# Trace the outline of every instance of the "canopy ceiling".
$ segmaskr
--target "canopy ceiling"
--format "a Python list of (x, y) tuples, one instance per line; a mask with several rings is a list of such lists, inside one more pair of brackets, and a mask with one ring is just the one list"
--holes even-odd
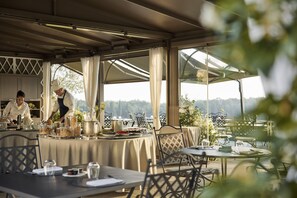
[(81, 57), (97, 54), (101, 55), (102, 60), (117, 58), (141, 56), (148, 54), (147, 49), (152, 47), (163, 46), (174, 46), (181, 48), (199, 46), (217, 41), (214, 33), (202, 27), (198, 20), (203, 3), (210, 3), (203, 0), (188, 0), (184, 1), (178, 0), (163, 1), (157, 0), (108, 0), (104, 1), (92, 0), (10, 0), (8, 1), (0, 1), (0, 56), (16, 56), (38, 58), (51, 61), (53, 63), (62, 63), (76, 61)]
[[(179, 55), (179, 79), (183, 82), (188, 83), (203, 84), (207, 84), (206, 77), (206, 73), (208, 73), (208, 83), (215, 83), (232, 80), (236, 80), (253, 76), (256, 76), (249, 73), (238, 69), (229, 65), (221, 60), (212, 53), (207, 54), (206, 51), (199, 49), (192, 48), (180, 50)], [(114, 60), (104, 61), (104, 84), (126, 83), (131, 82), (136, 82), (149, 81), (149, 56), (143, 56), (142, 57), (138, 57)], [(71, 63), (65, 63), (64, 65), (70, 68), (75, 70), (80, 73), (82, 73), (82, 67), (80, 62), (73, 62)], [(166, 79), (165, 72), (166, 67), (163, 67), (163, 79)], [(207, 49), (213, 52), (213, 47)]]
[[(94, 0), (11, 0), (7, 1), (0, 1), (0, 56), (37, 58), (55, 63), (64, 63), (71, 68), (81, 72), (80, 58), (97, 54), (101, 56), (101, 60), (105, 60), (104, 65), (104, 84), (116, 83), (148, 81), (148, 48), (163, 46), (168, 47), (176, 47), (180, 49), (204, 46), (208, 46), (218, 42), (218, 36), (202, 27), (198, 20), (203, 3), (211, 3), (203, 0), (172, 0), (168, 1), (154, 0), (108, 0), (104, 1)], [(180, 78), (183, 82), (202, 83), (197, 81), (197, 67), (201, 70), (205, 70), (205, 65), (194, 59), (187, 60), (189, 55), (183, 53), (180, 62), (182, 69)], [(210, 69), (209, 82), (215, 82), (246, 77), (245, 73), (224, 71), (220, 68)], [(126, 68), (122, 64), (130, 64), (137, 67), (132, 71)]]

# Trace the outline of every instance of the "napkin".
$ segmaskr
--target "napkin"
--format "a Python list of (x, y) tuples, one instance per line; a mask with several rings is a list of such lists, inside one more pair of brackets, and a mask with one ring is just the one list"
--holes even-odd
[[(62, 173), (63, 172), (63, 168), (58, 166), (54, 166), (56, 167), (51, 167), (53, 170), (54, 174)], [(44, 168), (39, 168), (41, 169), (35, 169), (31, 172), (38, 174), (39, 175), (44, 175)]]
[(124, 181), (120, 179), (111, 178), (107, 178), (105, 179), (101, 179), (88, 181), (87, 180), (86, 185), (96, 187), (108, 186), (113, 185), (122, 184)]

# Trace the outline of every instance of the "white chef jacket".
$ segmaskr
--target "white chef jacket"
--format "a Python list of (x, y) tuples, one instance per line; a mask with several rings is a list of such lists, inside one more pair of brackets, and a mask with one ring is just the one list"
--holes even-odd
[[(65, 96), (63, 101), (64, 105), (68, 107), (69, 109), (65, 116), (65, 117), (72, 116), (73, 116), (74, 112), (74, 97), (70, 94), (68, 90), (67, 90), (65, 94)], [(59, 104), (57, 99), (56, 98), (53, 108), (53, 110), (51, 111), (55, 112), (59, 110)], [(62, 96), (58, 96), (58, 98), (63, 98), (64, 93)]]
[(22, 118), (26, 117), (31, 119), (30, 110), (30, 109), (27, 103), (25, 102), (20, 106), (17, 105), (16, 100), (13, 100), (8, 103), (3, 112), (3, 116), (6, 117), (7, 117), (11, 120), (17, 120), (17, 116), (20, 115), (22, 116)]

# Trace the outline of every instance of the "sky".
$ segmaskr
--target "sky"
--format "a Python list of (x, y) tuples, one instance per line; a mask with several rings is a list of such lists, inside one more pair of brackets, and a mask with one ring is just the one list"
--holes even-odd
[[(150, 102), (149, 86), (149, 82), (142, 83), (127, 83), (121, 84), (105, 85), (105, 101), (127, 101), (136, 99)], [(216, 83), (209, 85), (208, 91), (209, 93), (209, 99), (214, 99), (219, 98), (223, 99), (234, 98), (239, 98), (238, 83), (235, 81), (228, 81), (221, 83)], [(247, 98), (265, 97), (265, 95), (261, 81), (260, 77), (252, 77), (244, 79), (243, 80), (244, 97)], [(198, 100), (207, 100), (207, 85), (199, 85), (195, 84), (183, 83), (181, 87), (181, 95), (187, 95), (189, 99)], [(161, 103), (166, 103), (166, 96), (165, 89), (166, 85), (163, 81), (162, 86)]]

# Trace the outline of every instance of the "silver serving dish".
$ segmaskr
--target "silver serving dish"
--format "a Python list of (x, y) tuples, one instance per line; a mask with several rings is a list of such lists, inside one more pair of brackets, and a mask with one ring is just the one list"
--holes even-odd
[(7, 128), (7, 123), (5, 122), (0, 122), (0, 130), (6, 130)]

